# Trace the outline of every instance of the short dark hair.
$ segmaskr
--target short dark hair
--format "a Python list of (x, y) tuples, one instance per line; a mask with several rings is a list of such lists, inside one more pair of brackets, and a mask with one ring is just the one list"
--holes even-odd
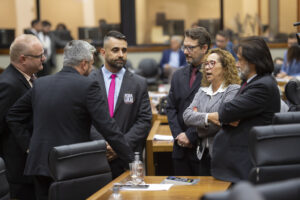
[(222, 30), (221, 30), (219, 31), (218, 31), (216, 35), (219, 35), (223, 37), (228, 39), (229, 37), (227, 32)]
[(271, 74), (274, 70), (274, 64), (271, 55), (270, 51), (264, 39), (258, 36), (250, 36), (252, 37), (248, 37), (241, 40), (238, 46), (238, 52), (242, 51), (241, 52), (242, 57), (248, 62), (255, 65), (256, 73), (259, 75)]
[(125, 40), (127, 43), (127, 39), (125, 35), (117, 31), (110, 31), (105, 35), (104, 39), (104, 43), (111, 37), (121, 40)]
[(300, 46), (298, 45), (293, 45), (290, 47), (289, 48), (287, 52), (287, 59), (288, 63), (290, 63), (294, 60), (296, 60), (298, 63), (300, 60)]
[(296, 39), (297, 37), (295, 32), (291, 32), (293, 33), (289, 33), (288, 36), (289, 39)]
[(207, 30), (203, 27), (194, 27), (196, 28), (192, 28), (185, 31), (185, 37), (189, 37), (193, 39), (194, 40), (198, 40), (198, 43), (200, 46), (201, 47), (206, 44), (208, 47), (207, 51), (208, 50), (209, 50), (211, 43), (211, 39), (210, 35)]
[(37, 19), (35, 19), (31, 21), (31, 27), (32, 27), (39, 23), (41, 21)]
[(43, 21), (42, 22), (42, 26), (51, 26), (51, 23), (49, 21), (45, 20)]

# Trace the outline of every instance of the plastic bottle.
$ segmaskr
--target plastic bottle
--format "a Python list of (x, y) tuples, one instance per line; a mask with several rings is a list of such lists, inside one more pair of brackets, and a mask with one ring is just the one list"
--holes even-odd
[(120, 186), (116, 185), (114, 185), (113, 188), (113, 192), (109, 198), (109, 200), (122, 200), (122, 197), (119, 191), (120, 191)]
[(132, 174), (134, 174), (132, 178), (134, 179), (132, 180), (134, 184), (139, 185), (137, 184), (142, 184), (144, 181), (144, 166), (141, 160), (140, 159), (140, 154), (139, 152), (135, 152), (135, 159), (133, 163), (133, 167), (134, 173)]

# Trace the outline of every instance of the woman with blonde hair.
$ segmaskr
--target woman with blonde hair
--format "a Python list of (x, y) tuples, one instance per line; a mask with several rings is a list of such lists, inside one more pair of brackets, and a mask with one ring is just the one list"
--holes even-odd
[(227, 51), (217, 48), (215, 49), (211, 49), (204, 58), (204, 61), (202, 65), (202, 74), (203, 74), (201, 86), (195, 96), (190, 106), (185, 111), (183, 114), (183, 118), (186, 125), (196, 127), (198, 133), (197, 156), (201, 163), (200, 171), (199, 175), (210, 175), (210, 160), (211, 156), (213, 139), (215, 135), (220, 128), (220, 124), (214, 120), (214, 115), (218, 110), (222, 103), (230, 101), (237, 93), (240, 87), (240, 80), (236, 66), (234, 57)]

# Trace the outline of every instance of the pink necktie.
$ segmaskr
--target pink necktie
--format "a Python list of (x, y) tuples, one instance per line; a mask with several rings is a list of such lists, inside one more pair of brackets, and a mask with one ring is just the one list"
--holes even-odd
[(110, 84), (108, 97), (108, 101), (110, 116), (113, 117), (114, 109), (114, 101), (115, 85), (115, 80), (116, 74), (112, 74), (111, 76), (111, 80), (112, 79)]

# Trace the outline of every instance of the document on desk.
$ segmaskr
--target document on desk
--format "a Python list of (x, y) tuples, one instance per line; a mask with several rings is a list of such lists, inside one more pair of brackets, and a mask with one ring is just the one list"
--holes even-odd
[(169, 135), (165, 135), (155, 134), (153, 139), (155, 140), (166, 141), (173, 141), (173, 136)]
[[(157, 191), (168, 190), (174, 185), (172, 184), (147, 184), (146, 186), (148, 187), (141, 187), (132, 185), (127, 187), (128, 186), (122, 186), (121, 185), (120, 190), (135, 190), (152, 191)], [(143, 186), (142, 184), (141, 186)]]

